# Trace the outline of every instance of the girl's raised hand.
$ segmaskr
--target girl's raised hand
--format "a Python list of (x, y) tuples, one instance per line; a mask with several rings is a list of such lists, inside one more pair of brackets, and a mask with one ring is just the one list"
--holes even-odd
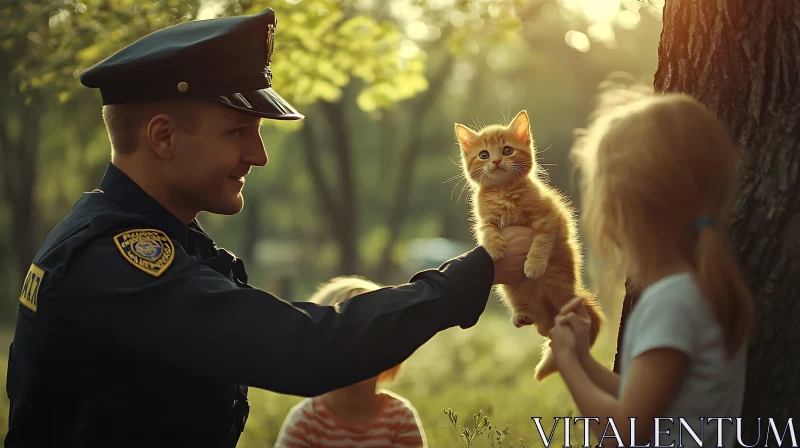
[(577, 344), (576, 337), (571, 327), (562, 321), (560, 316), (556, 318), (556, 323), (550, 332), (550, 346), (553, 353), (553, 358), (560, 369), (566, 367), (569, 361), (579, 361), (578, 353), (576, 348)]
[[(556, 319), (556, 327), (563, 326), (568, 326), (572, 331), (574, 339), (574, 349), (578, 357), (582, 360), (589, 356), (589, 342), (591, 326), (591, 320), (580, 298), (575, 298), (563, 307)], [(553, 348), (554, 352), (557, 349)]]

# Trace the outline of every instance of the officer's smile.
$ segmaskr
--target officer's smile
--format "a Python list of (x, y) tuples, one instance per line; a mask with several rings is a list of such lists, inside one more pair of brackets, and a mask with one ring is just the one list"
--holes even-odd
[(246, 184), (245, 183), (245, 176), (237, 177), (230, 176), (228, 179), (235, 182), (239, 183), (242, 185)]
[(231, 180), (244, 184), (245, 182), (245, 178), (250, 172), (250, 167), (247, 167), (247, 170), (245, 171), (240, 170), (228, 176), (228, 179)]

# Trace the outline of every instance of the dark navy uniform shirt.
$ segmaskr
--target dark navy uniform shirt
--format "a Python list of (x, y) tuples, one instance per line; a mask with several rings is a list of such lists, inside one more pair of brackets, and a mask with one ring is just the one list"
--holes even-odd
[(437, 269), (418, 273), (406, 284), (354, 297), (337, 310), (305, 302), (291, 303), (248, 285), (243, 261), (216, 245), (195, 221), (185, 226), (118, 169), (110, 164), (98, 190), (83, 195), (66, 218), (49, 235), (33, 261), (21, 293), (17, 327), (9, 359), (7, 389), (11, 404), (7, 447), (88, 447), (157, 446), (228, 447), (236, 445), (247, 415), (246, 385), (298, 396), (313, 396), (369, 378), (401, 362), (438, 332), (457, 325), (466, 328), (474, 325), (485, 308), (493, 280), (493, 263), (484, 249), (479, 247)]

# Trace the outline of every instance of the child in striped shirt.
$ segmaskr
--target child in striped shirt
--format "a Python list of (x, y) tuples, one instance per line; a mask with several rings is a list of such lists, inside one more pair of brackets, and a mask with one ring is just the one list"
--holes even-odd
[[(390, 391), (378, 387), (379, 383), (390, 382), (396, 377), (400, 364), (375, 377), (316, 397), (304, 399), (292, 408), (285, 419), (278, 435), (275, 448), (377, 448), (381, 447), (404, 448), (427, 448), (426, 436), (416, 410), (408, 400)], [(337, 277), (325, 284), (309, 300), (318, 304), (337, 307), (342, 302), (357, 295), (376, 290), (381, 287), (370, 281), (355, 277)]]

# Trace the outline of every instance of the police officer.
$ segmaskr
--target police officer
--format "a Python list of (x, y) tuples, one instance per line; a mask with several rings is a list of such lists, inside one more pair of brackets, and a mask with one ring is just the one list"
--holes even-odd
[(258, 131), (261, 119), (297, 120), (304, 117), (272, 89), (270, 69), (276, 21), (272, 9), (254, 15), (189, 22), (154, 32), (83, 72), (82, 84), (101, 90), (103, 111), (113, 150), (112, 160), (98, 188), (80, 197), (70, 214), (51, 232), (31, 264), (20, 295), (17, 325), (8, 363), (7, 391), (11, 405), (6, 447), (235, 447), (248, 415), (247, 386), (301, 396), (313, 396), (364, 380), (401, 362), (438, 332), (453, 326), (472, 327), (484, 310), (493, 283), (513, 284), (523, 278), (522, 265), (533, 235), (528, 229), (506, 228), (507, 256), (495, 263), (480, 246), (436, 269), (417, 273), (408, 283), (355, 297), (337, 310), (304, 302), (290, 303), (249, 285), (243, 262), (228, 251), (218, 247), (194, 219), (200, 211), (231, 215), (241, 211), (243, 180), (253, 166), (264, 166), (268, 160)]

